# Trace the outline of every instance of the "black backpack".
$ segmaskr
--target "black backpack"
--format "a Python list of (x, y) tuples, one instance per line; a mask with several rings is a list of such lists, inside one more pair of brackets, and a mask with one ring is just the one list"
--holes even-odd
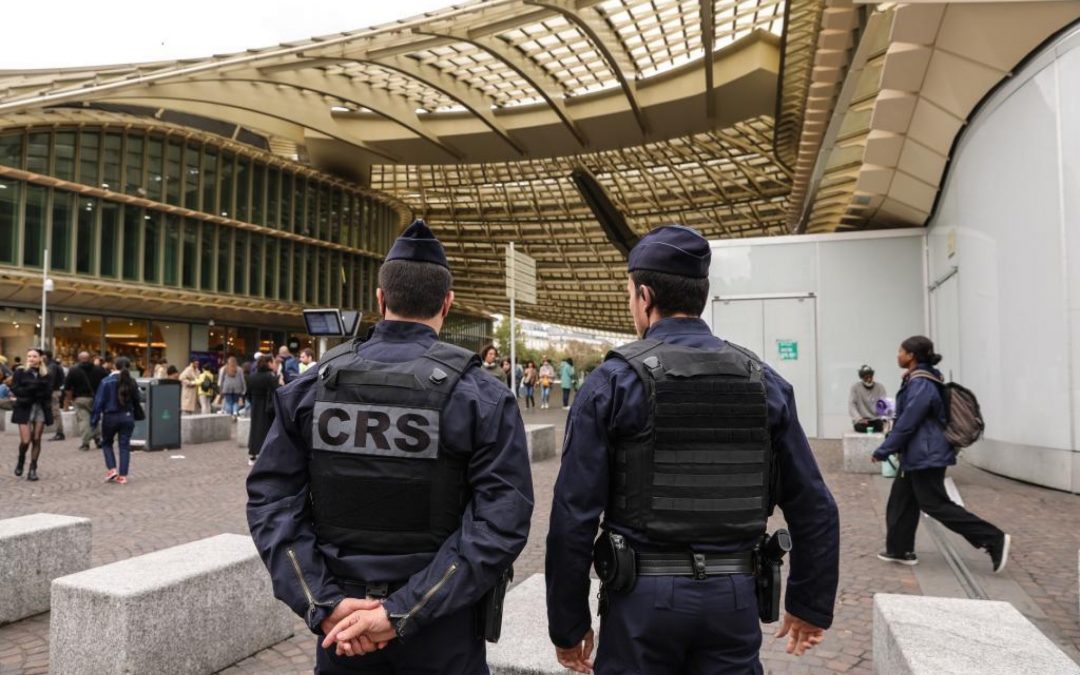
[(972, 391), (955, 382), (946, 383), (926, 371), (917, 371), (910, 377), (930, 380), (938, 386), (945, 408), (948, 421), (944, 430), (946, 440), (956, 449), (966, 448), (975, 443), (983, 435), (985, 424), (977, 398)]

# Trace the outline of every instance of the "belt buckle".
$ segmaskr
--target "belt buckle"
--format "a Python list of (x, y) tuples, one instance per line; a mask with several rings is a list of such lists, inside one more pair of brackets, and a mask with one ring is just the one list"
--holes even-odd
[(707, 579), (707, 573), (706, 558), (704, 554), (698, 553), (694, 553), (692, 556), (693, 578), (696, 580), (702, 580)]
[(388, 597), (388, 584), (384, 582), (385, 583), (370, 584), (366, 584), (365, 593), (367, 597), (377, 599), (384, 599)]

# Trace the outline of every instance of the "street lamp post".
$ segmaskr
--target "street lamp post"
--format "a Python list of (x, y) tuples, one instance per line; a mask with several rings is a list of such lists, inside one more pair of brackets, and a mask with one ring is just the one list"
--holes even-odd
[(54, 281), (48, 277), (49, 267), (49, 250), (46, 248), (43, 253), (44, 258), (43, 263), (43, 282), (42, 297), (41, 320), (40, 324), (41, 328), (41, 347), (44, 349), (49, 349), (47, 342), (47, 294), (54, 289)]

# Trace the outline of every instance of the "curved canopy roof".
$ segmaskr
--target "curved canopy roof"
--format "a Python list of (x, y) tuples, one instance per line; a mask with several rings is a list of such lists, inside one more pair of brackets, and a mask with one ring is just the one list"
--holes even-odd
[[(615, 330), (629, 329), (622, 289), (626, 262), (569, 177), (575, 169), (590, 172), (636, 236), (662, 223), (679, 222), (698, 227), (709, 237), (739, 237), (884, 224), (923, 224), (930, 211), (924, 189), (892, 178), (917, 171), (897, 167), (906, 136), (882, 146), (879, 127), (900, 138), (904, 113), (911, 123), (927, 69), (971, 66), (930, 59), (939, 52), (963, 53), (963, 44), (989, 45), (998, 68), (1015, 63), (1055, 30), (1077, 17), (1079, 3), (1031, 2), (967, 6), (886, 6), (876, 9), (825, 0), (479, 0), (384, 26), (198, 60), (42, 71), (0, 72), (0, 126), (28, 124), (26, 112), (85, 106), (170, 120), (207, 118), (227, 124), (234, 138), (257, 133), (271, 149), (385, 192), (431, 223), (448, 245), (459, 295), (469, 307), (504, 312), (503, 246), (511, 240), (538, 261), (539, 304), (521, 313), (560, 323)], [(966, 98), (950, 113), (964, 117), (1003, 73), (956, 88)], [(919, 140), (918, 147), (947, 157), (957, 126)], [(922, 177), (932, 198), (942, 169), (923, 152), (918, 158), (939, 176)], [(884, 148), (894, 153), (886, 182), (875, 168)], [(1020, 24), (1006, 37), (999, 26)], [(921, 210), (903, 206), (917, 197)]]

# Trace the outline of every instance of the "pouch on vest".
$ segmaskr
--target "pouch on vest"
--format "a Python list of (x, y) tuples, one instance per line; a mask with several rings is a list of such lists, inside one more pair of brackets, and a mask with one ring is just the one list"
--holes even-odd
[(383, 363), (366, 360), (356, 353), (342, 355), (320, 369), (311, 428), (310, 490), (315, 530), (321, 540), (334, 543), (355, 554), (403, 554), (435, 551), (460, 525), (460, 518), (470, 497), (465, 474), (467, 459), (449, 454), (441, 438), (442, 413), (461, 374), (479, 362), (476, 356), (467, 350), (437, 342), (419, 359), (401, 363)]
[(650, 412), (644, 430), (635, 437), (616, 439), (612, 461), (612, 486), (606, 517), (609, 521), (644, 533), (653, 542), (679, 545), (761, 536), (769, 513), (773, 454), (771, 448), (763, 370), (756, 356), (731, 344), (717, 350), (689, 348), (646, 339), (613, 351), (607, 358), (622, 358), (635, 370), (645, 387)]

